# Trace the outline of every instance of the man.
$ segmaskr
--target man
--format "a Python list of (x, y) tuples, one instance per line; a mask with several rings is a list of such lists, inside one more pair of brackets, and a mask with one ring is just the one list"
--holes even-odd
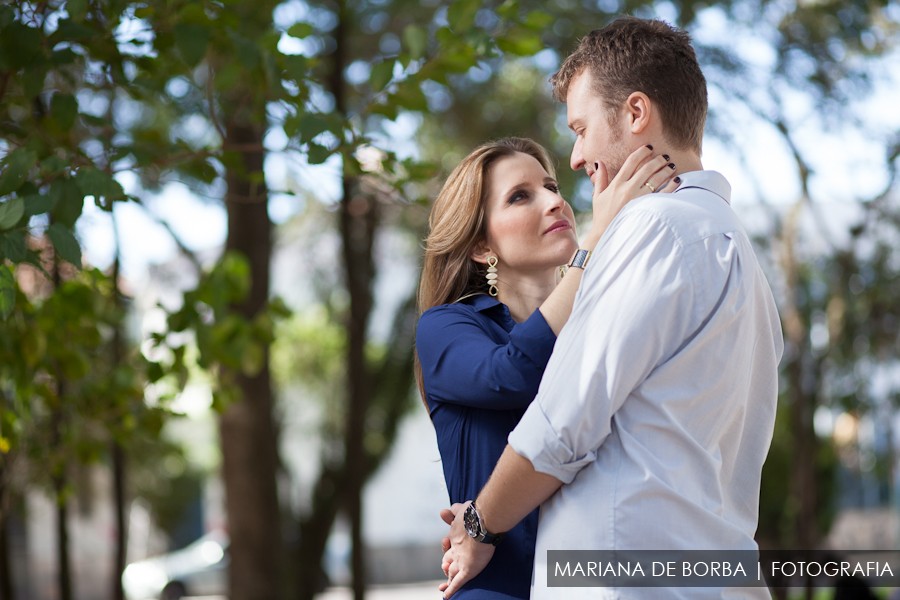
[[(660, 21), (626, 17), (588, 35), (551, 80), (557, 98), (566, 102), (569, 126), (576, 135), (570, 167), (585, 170), (597, 186), (605, 186), (633, 149), (646, 143), (669, 153), (682, 182), (676, 192), (647, 195), (628, 204), (612, 223), (590, 259), (569, 321), (560, 333), (537, 396), (514, 431), (493, 475), (477, 499), (442, 512), (452, 529), (443, 567), (450, 579), (442, 587), (448, 599), (489, 562), (496, 538), (537, 506), (541, 506), (532, 588), (532, 599), (589, 598), (728, 597), (730, 590), (711, 588), (547, 588), (547, 550), (754, 550), (761, 470), (772, 437), (777, 393), (777, 366), (783, 350), (781, 328), (772, 295), (746, 235), (729, 205), (730, 186), (719, 173), (702, 170), (700, 155), (707, 103), (706, 84), (687, 34)], [(768, 597), (765, 588), (742, 588), (740, 597)]]

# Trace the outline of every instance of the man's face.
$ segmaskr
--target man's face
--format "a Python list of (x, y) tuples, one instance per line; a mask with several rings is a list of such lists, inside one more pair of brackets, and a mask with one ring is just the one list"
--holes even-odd
[(611, 180), (618, 171), (631, 151), (624, 144), (626, 129), (626, 116), (624, 112), (617, 113), (613, 123), (611, 123), (602, 98), (593, 90), (593, 77), (587, 69), (573, 78), (569, 86), (566, 99), (568, 126), (577, 135), (570, 159), (570, 165), (573, 170), (584, 169), (594, 183), (596, 176), (594, 164), (598, 162), (604, 164)]

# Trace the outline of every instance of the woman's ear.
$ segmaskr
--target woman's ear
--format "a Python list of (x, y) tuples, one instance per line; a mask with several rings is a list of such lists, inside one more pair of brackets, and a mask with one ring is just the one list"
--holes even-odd
[(493, 251), (483, 242), (479, 242), (474, 247), (469, 257), (474, 261), (481, 264), (487, 264), (489, 256), (494, 256)]
[(630, 132), (635, 135), (644, 132), (649, 127), (653, 108), (652, 102), (646, 94), (642, 92), (632, 92), (625, 102), (625, 107), (629, 117), (629, 122)]

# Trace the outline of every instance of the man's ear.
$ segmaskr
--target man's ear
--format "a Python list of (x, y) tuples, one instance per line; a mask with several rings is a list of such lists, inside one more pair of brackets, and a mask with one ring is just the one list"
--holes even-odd
[(493, 250), (483, 242), (479, 242), (474, 247), (469, 257), (474, 261), (481, 264), (487, 264), (489, 256), (494, 256)]
[(650, 125), (653, 109), (654, 108), (652, 102), (646, 94), (642, 92), (637, 91), (631, 93), (625, 101), (625, 109), (628, 115), (630, 132), (635, 135), (645, 132)]

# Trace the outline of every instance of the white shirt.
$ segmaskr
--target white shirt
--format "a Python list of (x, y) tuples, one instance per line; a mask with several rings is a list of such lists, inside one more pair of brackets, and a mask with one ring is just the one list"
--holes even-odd
[(532, 590), (532, 599), (591, 598), (769, 597), (766, 588), (547, 588), (547, 550), (755, 550), (761, 471), (773, 434), (778, 378), (777, 366), (783, 351), (783, 337), (772, 294), (745, 232), (728, 203), (731, 187), (720, 174), (708, 170), (681, 175), (683, 182), (675, 193), (646, 195), (627, 204), (610, 226), (588, 264), (570, 319), (560, 333), (537, 396), (508, 440), (515, 451), (532, 462), (536, 470), (556, 477), (566, 484), (541, 507)]

